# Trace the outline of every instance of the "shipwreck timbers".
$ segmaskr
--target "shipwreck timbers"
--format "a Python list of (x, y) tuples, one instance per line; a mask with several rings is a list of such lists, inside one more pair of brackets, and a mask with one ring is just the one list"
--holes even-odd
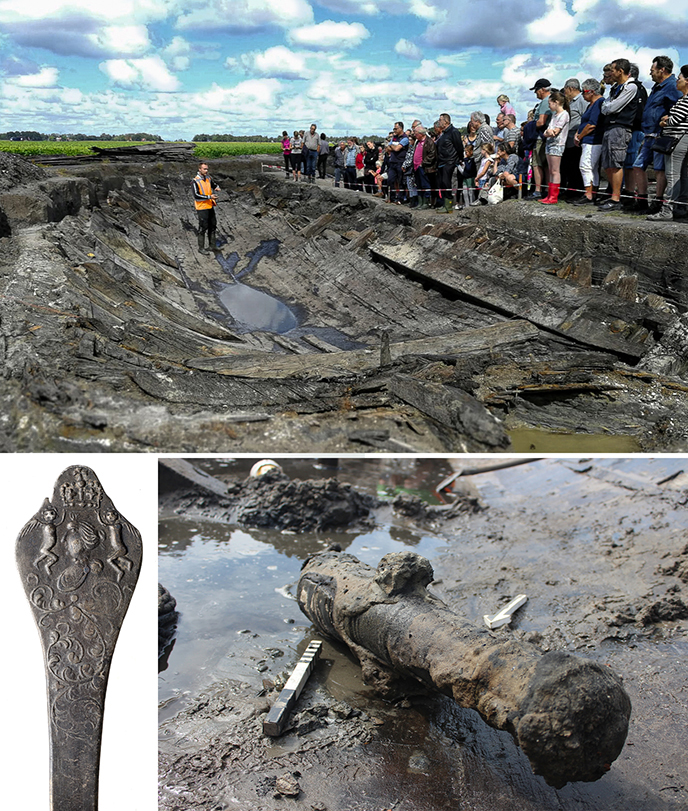
[[(513, 210), (519, 236), (510, 236), (482, 211), (446, 221), (433, 212), (414, 213), (344, 190), (288, 182), (260, 173), (256, 161), (215, 161), (212, 170), (223, 188), (217, 214), (219, 243), (214, 256), (198, 254), (189, 179), (195, 170), (190, 161), (144, 163), (90, 163), (70, 169), (72, 176), (14, 161), (7, 177), (26, 179), (17, 186), (0, 177), (0, 354), (6, 367), (0, 399), (8, 420), (0, 437), (0, 449), (30, 451), (87, 449), (288, 452), (305, 446), (317, 451), (500, 452), (520, 427), (563, 433), (605, 434), (635, 443), (643, 451), (680, 450), (688, 429), (688, 393), (675, 304), (631, 277), (630, 258), (621, 252), (606, 285), (589, 286), (600, 272), (589, 256), (526, 240), (527, 204)], [(288, 314), (288, 328), (263, 323), (261, 318), (271, 306)], [(644, 258), (663, 244), (657, 229), (647, 226)], [(257, 302), (259, 318), (252, 322), (246, 296)]]
[(410, 552), (388, 554), (382, 558), (376, 570), (348, 554), (330, 550), (310, 557), (304, 564), (297, 588), (299, 606), (321, 633), (348, 645), (361, 663), (364, 680), (385, 694), (409, 690), (409, 685), (420, 685), (452, 697), (460, 706), (475, 709), (490, 726), (509, 731), (529, 759), (534, 772), (543, 776), (547, 783), (559, 789), (570, 781), (595, 781), (607, 772), (621, 751), (627, 735), (631, 704), (620, 678), (605, 666), (559, 651), (542, 654), (535, 646), (473, 627), (425, 589), (434, 577), (430, 561)]

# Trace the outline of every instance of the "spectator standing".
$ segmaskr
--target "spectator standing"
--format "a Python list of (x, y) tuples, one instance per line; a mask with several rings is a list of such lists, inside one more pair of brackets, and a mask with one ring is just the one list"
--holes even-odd
[(465, 145), (464, 160), (456, 169), (462, 179), (462, 194), (463, 206), (467, 207), (471, 205), (474, 199), (475, 183), (475, 177), (477, 173), (476, 165), (473, 157), (474, 153), (472, 144)]
[(291, 140), (291, 160), (292, 172), (294, 181), (298, 182), (300, 180), (302, 163), (303, 139), (299, 131), (294, 131), (294, 134)]
[(662, 135), (678, 138), (678, 142), (672, 152), (666, 156), (665, 167), (667, 184), (664, 202), (660, 211), (648, 216), (648, 220), (670, 220), (677, 217), (679, 213), (685, 216), (688, 199), (688, 64), (681, 67), (677, 80), (677, 88), (682, 95), (666, 116), (661, 119)]
[(542, 191), (543, 184), (547, 182), (547, 162), (545, 150), (545, 140), (544, 133), (548, 126), (552, 113), (549, 104), (549, 97), (551, 93), (551, 84), (549, 80), (542, 78), (537, 80), (531, 90), (535, 92), (538, 103), (535, 108), (534, 117), (539, 136), (532, 151), (531, 164), (533, 172), (534, 192), (527, 199), (541, 199), (545, 196)]
[(326, 177), (327, 163), (330, 150), (329, 144), (325, 133), (321, 133), (318, 153), (317, 168), (320, 179), (325, 179)]
[(547, 129), (544, 134), (546, 141), (546, 152), (550, 182), (549, 187), (549, 192), (546, 198), (539, 200), (543, 204), (556, 204), (558, 200), (561, 176), (560, 167), (568, 136), (570, 117), (568, 110), (568, 102), (565, 95), (559, 91), (551, 91), (549, 98), (549, 104), (552, 111), (552, 115)]
[(630, 80), (630, 62), (625, 59), (616, 59), (611, 64), (611, 72), (614, 83), (608, 100), (602, 103), (601, 112), (606, 118), (606, 128), (603, 138), (602, 161), (611, 191), (611, 199), (599, 205), (598, 210), (605, 212), (620, 210), (623, 206), (620, 199), (623, 176), (623, 168), (638, 107), (638, 84)]
[(600, 82), (593, 78), (589, 78), (582, 83), (582, 94), (589, 105), (582, 117), (575, 139), (581, 147), (580, 169), (586, 193), (575, 203), (579, 205), (589, 205), (594, 203), (599, 185), (599, 167), (600, 163), (604, 130), (604, 118), (601, 114), (601, 107), (604, 99), (600, 92)]
[(345, 171), (346, 147), (346, 142), (341, 140), (335, 149), (334, 148), (333, 155), (334, 183), (335, 187), (339, 187)]
[(379, 156), (378, 146), (372, 140), (366, 141), (364, 156), (364, 188), (367, 193), (373, 193), (375, 184), (375, 173)]
[[(437, 179), (439, 192), (443, 201), (444, 209), (448, 214), (453, 210), (452, 193), (453, 195), (452, 180), (453, 174), (457, 165), (464, 157), (463, 143), (460, 132), (451, 124), (451, 116), (447, 113), (443, 113), (439, 117), (440, 134), (436, 141), (438, 174)], [(485, 125), (490, 134), (490, 144), (492, 133), (490, 127)]]
[(413, 152), (413, 169), (417, 188), (419, 192), (418, 209), (429, 207), (431, 194), (437, 171), (437, 152), (435, 143), (427, 135), (426, 129), (420, 124), (415, 127), (416, 142)]
[(665, 169), (665, 156), (661, 153), (653, 151), (652, 147), (660, 129), (659, 122), (682, 96), (677, 87), (677, 80), (673, 73), (673, 61), (667, 56), (661, 55), (655, 57), (650, 68), (650, 75), (654, 83), (643, 110), (641, 125), (644, 138), (633, 165), (633, 174), (638, 196), (634, 202), (633, 211), (639, 213), (648, 212), (648, 180), (646, 171), (651, 162), (655, 172), (656, 182), (655, 198), (657, 202), (662, 202), (667, 183)]
[(579, 80), (575, 78), (569, 78), (564, 85), (563, 92), (568, 103), (568, 109), (570, 117), (568, 134), (563, 156), (561, 162), (561, 182), (564, 189), (564, 197), (571, 198), (583, 189), (583, 183), (579, 167), (582, 149), (575, 141), (576, 134), (580, 125), (581, 119), (588, 106), (587, 102), (581, 92), (581, 86)]
[[(631, 140), (628, 147), (624, 166), (623, 187), (630, 194), (636, 194), (635, 183), (636, 179), (633, 170), (634, 164), (644, 137), (641, 124), (644, 107), (648, 97), (645, 87), (639, 81), (639, 67), (634, 63), (630, 63), (630, 81), (636, 83), (638, 90), (638, 97), (635, 117), (632, 126)], [(635, 208), (635, 200), (631, 204), (624, 202), (624, 208)]]
[(320, 139), (316, 129), (316, 124), (311, 124), (309, 132), (304, 134), (303, 145), (303, 153), (304, 173), (307, 178), (309, 183), (314, 183), (318, 156), (320, 144)]
[(403, 122), (395, 122), (393, 129), (392, 137), (387, 147), (388, 159), (387, 171), (389, 190), (389, 203), (401, 203), (403, 198), (403, 192), (400, 191), (400, 187), (404, 182), (403, 171), (402, 167), (406, 156), (409, 145), (409, 140), (404, 131)]
[(356, 175), (356, 160), (358, 153), (358, 144), (356, 138), (352, 137), (348, 139), (345, 157), (344, 187), (348, 189), (355, 189), (357, 180)]
[(467, 129), (466, 133), (463, 137), (464, 148), (469, 145), (473, 148), (475, 148), (478, 128), (479, 124), (471, 118), (467, 124)]
[(476, 139), (473, 145), (475, 151), (480, 149), (483, 144), (488, 143), (494, 147), (494, 134), (491, 127), (488, 122), (488, 117), (480, 111), (471, 112), (471, 119), (474, 123), (476, 134)]
[(291, 141), (288, 135), (287, 131), (283, 131), (282, 136), (281, 143), (285, 167), (286, 179), (288, 180), (290, 176), (290, 171), (291, 165), (290, 161), (291, 149)]

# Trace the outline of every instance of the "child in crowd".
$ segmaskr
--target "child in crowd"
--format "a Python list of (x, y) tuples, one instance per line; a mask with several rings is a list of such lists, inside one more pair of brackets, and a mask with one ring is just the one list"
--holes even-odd
[(548, 127), (543, 134), (546, 139), (545, 148), (549, 172), (549, 192), (546, 198), (538, 202), (545, 204), (556, 204), (558, 200), (561, 178), (560, 166), (565, 147), (569, 129), (570, 116), (568, 110), (568, 101), (561, 91), (552, 91), (549, 98), (549, 104), (552, 114)]
[(467, 207), (473, 202), (475, 186), (476, 186), (475, 179), (477, 172), (475, 161), (473, 157), (474, 149), (472, 144), (469, 143), (464, 146), (464, 160), (459, 166), (459, 171), (462, 178), (462, 192), (463, 206)]
[(485, 143), (480, 148), (480, 164), (475, 178), (475, 182), (478, 188), (482, 189), (490, 177), (491, 170), (495, 159), (494, 152), (494, 148), (492, 143)]
[(376, 162), (376, 166), (375, 170), (369, 170), (371, 175), (373, 176), (374, 182), (377, 188), (377, 191), (374, 196), (383, 197), (385, 196), (383, 190), (383, 183), (386, 178), (385, 174), (382, 171), (382, 162), (383, 161), (379, 160)]

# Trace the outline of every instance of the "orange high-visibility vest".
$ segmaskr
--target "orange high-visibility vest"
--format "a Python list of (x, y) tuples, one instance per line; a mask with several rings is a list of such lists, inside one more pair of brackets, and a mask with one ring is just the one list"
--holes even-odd
[(194, 201), (196, 210), (200, 210), (211, 209), (216, 205), (216, 201), (210, 199), (212, 192), (212, 183), (209, 176), (203, 178), (200, 174), (193, 178), (195, 197), (202, 197), (208, 199), (195, 199)]

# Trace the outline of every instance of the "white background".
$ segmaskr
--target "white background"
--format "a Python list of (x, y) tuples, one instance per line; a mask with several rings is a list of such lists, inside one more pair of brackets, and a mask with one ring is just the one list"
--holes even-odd
[(157, 456), (141, 454), (1, 454), (0, 459), (0, 509), (4, 536), (0, 542), (0, 600), (3, 631), (0, 676), (0, 695), (3, 699), (2, 748), (2, 807), (16, 811), (49, 811), (49, 766), (47, 704), (42, 649), (32, 613), (19, 577), (15, 559), (15, 542), (20, 531), (39, 509), (45, 497), (52, 498), (54, 484), (63, 469), (79, 463), (93, 469), (118, 511), (141, 532), (143, 540), (143, 563), (138, 583), (123, 625), (113, 658), (106, 699), (100, 775), (99, 811), (156, 811), (157, 802)]

